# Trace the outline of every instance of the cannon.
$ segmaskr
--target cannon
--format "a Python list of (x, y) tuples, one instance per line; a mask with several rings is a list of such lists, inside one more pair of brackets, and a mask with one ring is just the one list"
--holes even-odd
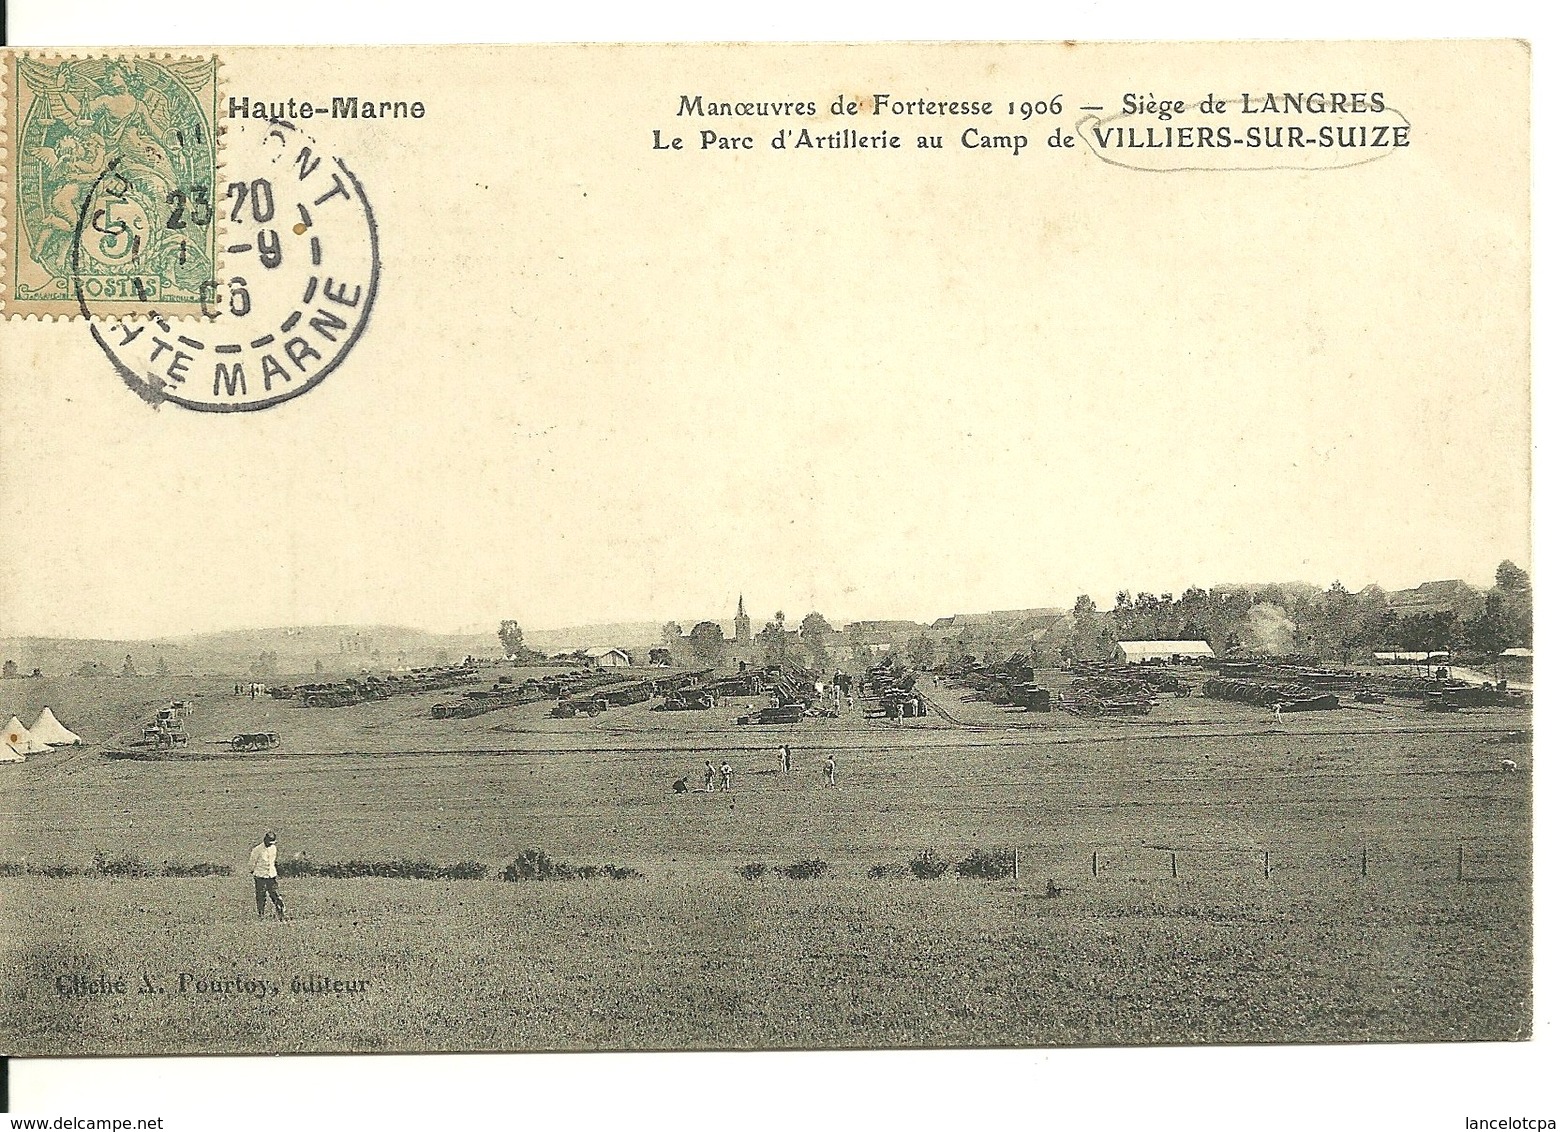
[(803, 721), (805, 714), (805, 705), (798, 703), (762, 708), (756, 712), (738, 717), (736, 722), (741, 725), (763, 725), (796, 724)]
[(606, 705), (596, 699), (584, 698), (586, 699), (562, 700), (551, 710), (551, 716), (555, 718), (573, 718), (581, 714), (595, 717), (606, 709)]
[(243, 733), (235, 735), (230, 741), (230, 749), (234, 751), (253, 751), (269, 749), (277, 746), (280, 742), (280, 738), (277, 733)]
[(674, 691), (668, 694), (658, 710), (675, 711), (698, 710), (708, 710), (714, 707), (717, 701), (716, 697), (710, 689), (703, 687), (694, 687)]

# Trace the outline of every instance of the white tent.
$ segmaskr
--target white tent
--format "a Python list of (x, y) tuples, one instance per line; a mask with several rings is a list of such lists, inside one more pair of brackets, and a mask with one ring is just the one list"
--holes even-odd
[(31, 734), (21, 723), (17, 716), (13, 715), (9, 721), (2, 737), (8, 746), (24, 756), (46, 752), (51, 749), (48, 745), (37, 740)]
[(50, 708), (46, 706), (39, 715), (30, 729), (31, 736), (37, 741), (53, 746), (82, 744), (83, 740), (61, 724)]
[(7, 742), (0, 741), (0, 763), (11, 762), (20, 762), (25, 761), (25, 756), (18, 751)]
[(1199, 658), (1210, 658), (1214, 655), (1206, 640), (1158, 640), (1154, 641), (1121, 641), (1116, 644), (1115, 657), (1120, 663), (1139, 664), (1154, 660), (1170, 661), (1177, 657), (1193, 661)]

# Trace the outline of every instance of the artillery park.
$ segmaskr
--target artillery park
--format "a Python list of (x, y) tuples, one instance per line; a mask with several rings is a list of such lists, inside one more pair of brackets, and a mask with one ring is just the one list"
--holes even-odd
[[(263, 691), (219, 675), (45, 675), (0, 683), (0, 714), (31, 718), (46, 705), (87, 741), (2, 767), (0, 1035), (21, 1054), (961, 1046), (1354, 1041), (1516, 1040), (1531, 1034), (1531, 698), (1419, 669), (1235, 655), (1151, 663), (904, 662), (906, 647), (845, 668), (844, 690), (791, 665), (624, 664), (495, 657), (377, 677), (270, 676)], [(275, 829), (287, 920), (256, 918), (245, 856), (265, 829)], [(179, 703), (178, 741), (147, 727)], [(731, 768), (730, 789), (705, 787), (707, 763)]]

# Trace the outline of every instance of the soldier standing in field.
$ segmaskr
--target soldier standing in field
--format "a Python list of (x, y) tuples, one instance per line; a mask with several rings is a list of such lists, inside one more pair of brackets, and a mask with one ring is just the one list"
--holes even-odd
[(724, 760), (720, 766), (719, 771), (721, 779), (721, 791), (730, 793), (732, 785), (732, 767), (728, 761)]
[(714, 783), (717, 773), (711, 761), (707, 760), (705, 763), (704, 780), (704, 792), (709, 793), (713, 792)]
[(834, 754), (828, 753), (823, 768), (824, 785), (828, 786), (835, 786), (835, 771), (836, 767)]
[(276, 834), (268, 830), (261, 843), (252, 848), (249, 859), (249, 865), (254, 880), (256, 905), (259, 918), (264, 918), (268, 897), (275, 907), (278, 920), (285, 919), (284, 904), (277, 885), (276, 852)]

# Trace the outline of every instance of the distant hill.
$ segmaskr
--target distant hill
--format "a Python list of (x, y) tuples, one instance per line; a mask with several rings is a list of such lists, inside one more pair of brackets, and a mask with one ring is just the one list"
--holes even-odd
[(1266, 589), (1277, 589), (1292, 598), (1310, 597), (1322, 592), (1324, 587), (1313, 583), (1301, 581), (1265, 583), (1261, 582), (1243, 583), (1233, 582), (1216, 584), (1208, 588), (1209, 592), (1252, 593)]
[[(92, 665), (100, 675), (118, 676), (128, 658), (139, 675), (153, 674), (296, 677), (308, 674), (337, 675), (457, 662), (468, 656), (499, 658), (498, 618), (493, 629), (471, 626), (460, 632), (442, 634), (398, 626), (333, 625), (233, 630), (145, 640), (91, 639), (43, 637), (0, 637), (0, 661), (11, 661), (23, 677), (37, 668), (50, 676), (70, 674)], [(982, 631), (1005, 628), (1038, 634), (1068, 614), (1064, 608), (1041, 607), (956, 614), (938, 618), (929, 626), (905, 619), (836, 623), (845, 634), (853, 628), (864, 642), (894, 643), (927, 630), (941, 637), (970, 627)], [(634, 652), (662, 644), (664, 621), (631, 621), (522, 631), (528, 647), (548, 654), (598, 646), (621, 647)], [(1457, 580), (1442, 580), (1388, 594), (1391, 605), (1401, 613), (1453, 610), (1465, 615), (1482, 607), (1484, 590)], [(1256, 591), (1274, 586), (1292, 597), (1312, 597), (1322, 589), (1307, 582), (1227, 583), (1210, 587), (1214, 591)], [(703, 618), (675, 619), (685, 632)], [(734, 631), (731, 620), (716, 619), (727, 637)]]
[[(626, 622), (600, 625), (579, 626), (546, 630), (524, 630), (524, 637), (530, 647), (548, 653), (598, 646), (615, 646), (641, 650), (661, 643), (664, 622)], [(686, 622), (682, 625), (688, 631), (692, 622)]]
[(225, 631), (146, 640), (15, 637), (0, 638), (0, 659), (14, 660), (24, 676), (37, 666), (47, 675), (71, 674), (86, 665), (99, 665), (106, 675), (119, 675), (128, 656), (136, 672), (214, 675), (295, 675), (320, 671), (324, 673), (356, 672), (364, 668), (409, 667), (458, 661), (470, 653), (496, 655), (500, 649), (496, 636), (443, 635), (393, 626), (314, 626)]
[[(295, 676), (314, 673), (333, 674), (457, 662), (467, 656), (498, 657), (502, 652), (496, 631), (441, 634), (403, 627), (338, 625), (232, 630), (144, 640), (31, 637), (0, 637), (0, 661), (12, 660), (24, 677), (37, 667), (47, 675), (67, 675), (94, 664), (102, 675), (120, 675), (127, 656), (138, 674), (153, 675), (164, 669), (175, 675), (219, 675), (249, 678), (253, 675)], [(525, 634), (529, 646), (549, 653), (604, 644), (644, 649), (661, 641), (662, 623), (646, 622), (542, 630)]]

